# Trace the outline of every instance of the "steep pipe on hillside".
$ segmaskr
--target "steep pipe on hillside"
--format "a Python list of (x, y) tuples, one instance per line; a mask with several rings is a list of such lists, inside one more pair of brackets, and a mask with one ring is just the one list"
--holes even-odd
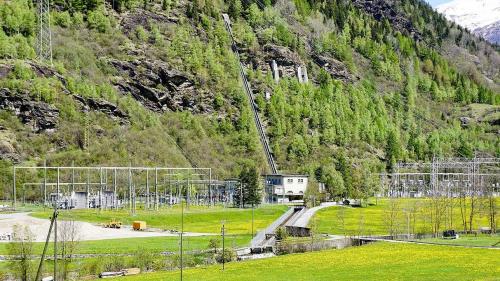
[(238, 59), (239, 63), (240, 76), (243, 82), (244, 89), (249, 99), (253, 114), (255, 124), (261, 140), (267, 160), (273, 174), (275, 174), (278, 172), (276, 163), (273, 157), (272, 151), (270, 147), (269, 142), (258, 113), (257, 106), (251, 90), (250, 85), (246, 76), (245, 71), (244, 65), (241, 61), (237, 46), (233, 36), (231, 26), (231, 22), (228, 14), (223, 13), (222, 15), (225, 25), (226, 29), (230, 36), (232, 44), (232, 49)]

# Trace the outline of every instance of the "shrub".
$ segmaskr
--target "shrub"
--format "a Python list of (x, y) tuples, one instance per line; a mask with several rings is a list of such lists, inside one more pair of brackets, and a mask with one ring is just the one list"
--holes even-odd
[(155, 263), (155, 256), (153, 253), (141, 248), (138, 248), (134, 254), (133, 262), (132, 266), (135, 266), (141, 268), (141, 270), (146, 271), (152, 270)]
[(148, 35), (146, 30), (141, 26), (137, 26), (135, 30), (135, 34), (136, 36), (139, 41), (144, 42), (148, 39)]
[(24, 80), (27, 80), (33, 78), (34, 75), (33, 72), (30, 67), (22, 63), (16, 63), (11, 74), (13, 76), (12, 78)]
[(276, 240), (281, 241), (281, 240), (285, 240), (288, 236), (288, 234), (285, 228), (283, 227), (281, 227), (277, 229), (276, 234)]
[(55, 24), (64, 28), (66, 28), (70, 26), (72, 21), (71, 17), (68, 11), (63, 11), (65, 12), (56, 12), (53, 14), (54, 22)]
[(110, 22), (108, 18), (101, 11), (97, 10), (89, 13), (87, 18), (88, 26), (91, 29), (95, 29), (100, 32), (103, 33), (107, 32), (110, 28)]
[(235, 252), (231, 249), (227, 249), (227, 248), (217, 254), (216, 258), (217, 262), (221, 263), (224, 262), (229, 262), (235, 259)]
[(73, 14), (72, 23), (75, 28), (80, 27), (84, 22), (84, 18), (82, 13), (78, 12), (77, 12)]

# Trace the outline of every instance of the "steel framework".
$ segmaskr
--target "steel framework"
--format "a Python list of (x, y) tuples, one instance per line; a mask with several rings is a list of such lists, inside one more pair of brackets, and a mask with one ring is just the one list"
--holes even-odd
[(38, 23), (37, 30), (36, 50), (38, 59), (49, 63), (52, 65), (52, 37), (51, 30), (50, 7), (50, 0), (37, 0), (37, 19)]
[(107, 209), (128, 208), (134, 214), (138, 204), (145, 209), (157, 209), (164, 205), (171, 206), (185, 200), (186, 204), (205, 205), (213, 205), (217, 203), (232, 204), (234, 196), (240, 185), (238, 180), (217, 180), (212, 178), (211, 168), (177, 168), (155, 167), (124, 167), (40, 166), (13, 166), (12, 206), (16, 208), (18, 196), (22, 195), (22, 202), (36, 202), (48, 206), (57, 202), (59, 208), (90, 208)]
[(382, 190), (390, 197), (420, 197), (443, 196), (450, 197), (491, 194), (498, 197), (500, 190), (500, 158), (475, 158), (470, 159), (460, 158), (434, 158), (431, 162), (423, 163), (419, 162), (407, 163), (398, 163), (391, 174), (381, 174), (381, 180)]

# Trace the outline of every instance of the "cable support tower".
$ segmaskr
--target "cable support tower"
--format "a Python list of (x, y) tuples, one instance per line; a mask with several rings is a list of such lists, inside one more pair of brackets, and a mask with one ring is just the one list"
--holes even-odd
[(53, 65), (52, 42), (51, 26), (50, 11), (50, 0), (37, 0), (37, 31), (36, 50), (37, 58), (40, 62), (44, 62)]

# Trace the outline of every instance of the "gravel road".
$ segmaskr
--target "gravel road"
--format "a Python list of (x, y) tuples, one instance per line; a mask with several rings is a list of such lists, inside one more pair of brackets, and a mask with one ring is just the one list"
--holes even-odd
[[(149, 237), (172, 236), (179, 236), (175, 233), (158, 231), (134, 231), (128, 227), (124, 227), (120, 229), (111, 229), (86, 222), (77, 221), (76, 224), (79, 234), (79, 240), (97, 240), (123, 238)], [(50, 220), (31, 217), (28, 213), (17, 213), (1, 214), (0, 212), (0, 235), (8, 233), (12, 233), (14, 225), (28, 226), (35, 236), (35, 241), (40, 242), (45, 241), (50, 224)], [(197, 236), (214, 235), (210, 233), (186, 233), (185, 231), (184, 236)], [(59, 220), (58, 219), (59, 225), (65, 223)], [(4, 240), (0, 240), (0, 242), (9, 242)]]

